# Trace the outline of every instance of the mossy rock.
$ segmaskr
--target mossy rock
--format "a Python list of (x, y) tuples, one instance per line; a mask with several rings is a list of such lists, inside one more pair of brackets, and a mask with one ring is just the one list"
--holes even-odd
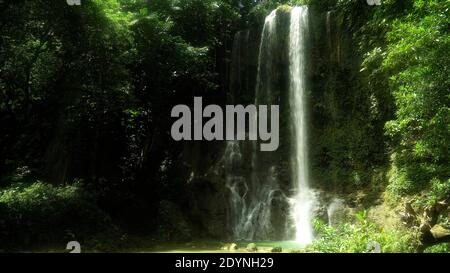
[(291, 6), (285, 4), (283, 5), (282, 5), (277, 8), (277, 12), (279, 13), (288, 14), (291, 12), (292, 8)]
[(256, 252), (258, 249), (255, 243), (250, 243), (251, 244), (248, 244), (246, 249), (248, 250), (246, 251), (252, 252)]
[(271, 253), (281, 253), (283, 251), (282, 248), (283, 247), (275, 247), (271, 249)]

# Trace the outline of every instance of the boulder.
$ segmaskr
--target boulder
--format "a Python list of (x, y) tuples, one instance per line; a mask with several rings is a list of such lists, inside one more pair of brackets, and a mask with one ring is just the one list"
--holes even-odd
[(444, 226), (439, 225), (435, 225), (431, 230), (431, 232), (434, 238), (438, 240), (442, 238), (449, 237), (450, 237), (450, 230), (443, 227)]
[(250, 243), (251, 244), (248, 244), (246, 249), (248, 250), (246, 251), (252, 252), (256, 252), (258, 249), (255, 243)]
[(231, 243), (228, 248), (229, 251), (234, 251), (238, 249), (238, 247), (236, 243)]
[(271, 253), (282, 253), (282, 247), (275, 247), (271, 249)]

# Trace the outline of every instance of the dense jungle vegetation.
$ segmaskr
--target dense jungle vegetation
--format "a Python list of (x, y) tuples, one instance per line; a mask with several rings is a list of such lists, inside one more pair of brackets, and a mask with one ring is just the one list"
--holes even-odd
[[(332, 190), (344, 194), (355, 208), (346, 223), (331, 228), (318, 218), (315, 222), (318, 238), (312, 246), (300, 251), (337, 252), (364, 252), (369, 241), (378, 241), (386, 252), (450, 252), (450, 0), (383, 0), (381, 5), (368, 5), (366, 0), (306, 0), (302, 1), (248, 0), (82, 0), (80, 6), (69, 6), (66, 1), (44, 0), (3, 0), (0, 5), (0, 250), (25, 250), (52, 247), (63, 249), (67, 241), (78, 240), (94, 251), (118, 251), (130, 248), (142, 248), (163, 241), (199, 241), (219, 238), (203, 238), (187, 221), (181, 221), (174, 206), (183, 207), (189, 198), (188, 171), (181, 165), (184, 143), (173, 141), (170, 135), (172, 105), (191, 104), (193, 96), (202, 96), (205, 103), (226, 104), (229, 87), (229, 67), (234, 36), (241, 29), (260, 28), (270, 11), (282, 5), (308, 5), (317, 12), (336, 11), (350, 34), (353, 51), (352, 61), (357, 73), (353, 78), (345, 70), (333, 71), (334, 79), (326, 88), (352, 91), (352, 95), (340, 97), (340, 104), (334, 111), (326, 104), (312, 106), (319, 112), (333, 111), (335, 124), (343, 125), (323, 137), (313, 154), (322, 158), (321, 170), (333, 167), (337, 174), (344, 173), (348, 179), (335, 179)], [(368, 103), (359, 109), (345, 107), (355, 101)]]

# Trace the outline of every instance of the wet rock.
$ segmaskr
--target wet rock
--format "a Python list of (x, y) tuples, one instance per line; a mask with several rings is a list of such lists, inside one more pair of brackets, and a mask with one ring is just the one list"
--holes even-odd
[(220, 250), (229, 251), (236, 251), (238, 249), (238, 245), (235, 243), (229, 243), (231, 244), (226, 244), (220, 248), (222, 249)]
[(437, 239), (443, 238), (445, 237), (449, 237), (450, 239), (450, 230), (440, 225), (435, 225), (431, 230), (431, 232), (434, 238)]
[(251, 244), (248, 244), (246, 249), (248, 250), (246, 251), (252, 252), (256, 252), (258, 249), (255, 243), (250, 243)]
[(330, 226), (337, 226), (342, 223), (346, 221), (351, 213), (350, 210), (345, 204), (344, 200), (337, 198), (335, 198), (329, 205), (327, 209), (328, 220)]
[(238, 247), (236, 243), (232, 243), (232, 245), (231, 243), (228, 249), (231, 251), (234, 251), (238, 249)]
[(271, 253), (281, 253), (282, 251), (282, 247), (275, 247), (271, 249)]
[(203, 178), (201, 179), (193, 179), (189, 186), (189, 203), (184, 211), (188, 214), (187, 219), (190, 219), (195, 226), (194, 228), (196, 234), (200, 234), (200, 237), (211, 239), (222, 239), (226, 233), (227, 224), (226, 223), (226, 207), (227, 201), (225, 183), (217, 181), (217, 184), (210, 179)]

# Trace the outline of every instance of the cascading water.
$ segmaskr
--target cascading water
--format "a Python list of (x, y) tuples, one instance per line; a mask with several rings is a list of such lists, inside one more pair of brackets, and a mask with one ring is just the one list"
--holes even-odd
[[(290, 137), (292, 148), (278, 153), (266, 153), (258, 151), (259, 142), (246, 142), (228, 141), (223, 160), (229, 197), (228, 220), (233, 239), (253, 240), (292, 239), (295, 229), (295, 240), (302, 245), (310, 243), (313, 238), (311, 219), (315, 201), (315, 194), (309, 187), (308, 179), (306, 117), (305, 96), (306, 82), (305, 69), (306, 49), (305, 45), (308, 28), (308, 9), (304, 7), (294, 7), (289, 14), (284, 10), (274, 10), (267, 17), (262, 31), (258, 57), (254, 101), (255, 105), (268, 105), (286, 102), (290, 115), (290, 124), (286, 125), (292, 128)], [(234, 97), (242, 88), (240, 71), (247, 71), (239, 56), (244, 56), (245, 46), (240, 43), (249, 43), (249, 31), (236, 34), (233, 52), (232, 85), (236, 90), (231, 90)], [(290, 188), (295, 192), (292, 198), (285, 197)], [(289, 24), (289, 32), (283, 30), (285, 22)]]
[(293, 171), (292, 175), (295, 187), (296, 195), (291, 201), (292, 205), (291, 211), (295, 224), (297, 242), (305, 245), (311, 243), (313, 239), (313, 233), (311, 221), (315, 200), (314, 192), (309, 188), (307, 141), (305, 90), (306, 89), (305, 82), (305, 61), (306, 57), (305, 46), (306, 37), (308, 29), (308, 11), (307, 7), (294, 7), (291, 12), (289, 47), (290, 75), (290, 83), (289, 87), (290, 99), (290, 109), (292, 118), (293, 134), (293, 152), (291, 156), (292, 169)]
[(242, 234), (243, 226), (245, 222), (245, 217), (247, 209), (245, 199), (248, 193), (248, 187), (245, 178), (236, 171), (242, 163), (242, 158), (241, 147), (237, 141), (228, 141), (223, 159), (225, 172), (227, 173), (226, 180), (226, 186), (230, 192), (228, 211), (229, 218), (228, 221), (231, 230), (234, 236)]
[[(247, 143), (239, 143), (235, 141), (228, 141), (224, 157), (226, 169), (235, 164), (234, 169), (227, 173), (227, 179), (226, 186), (229, 191), (230, 200), (228, 218), (232, 225), (232, 231), (234, 239), (245, 240), (264, 240), (269, 238), (272, 230), (271, 223), (271, 205), (279, 190), (273, 166), (262, 165), (260, 158), (259, 146), (257, 142)], [(255, 91), (255, 104), (269, 104), (269, 100), (271, 92), (271, 72), (272, 66), (270, 58), (271, 53), (274, 49), (272, 45), (275, 40), (275, 25), (276, 11), (273, 11), (266, 19), (263, 32), (261, 39), (256, 86)], [(238, 51), (242, 49), (240, 43), (243, 34), (248, 42), (248, 32), (241, 32), (236, 35), (234, 48), (235, 58), (239, 56)], [(237, 58), (234, 62), (236, 71), (232, 71), (234, 78), (239, 78), (240, 62)], [(248, 173), (238, 176), (235, 175), (237, 168), (246, 169)], [(244, 166), (247, 161), (250, 162), (250, 168)], [(243, 154), (247, 154), (246, 162), (242, 158)], [(240, 166), (236, 166), (236, 161), (239, 161)], [(232, 90), (233, 94), (237, 90)]]
[[(279, 187), (274, 172), (274, 166), (265, 166), (269, 168), (261, 168), (260, 155), (257, 142), (253, 142), (251, 149), (251, 174), (250, 179), (251, 183), (252, 193), (249, 203), (248, 212), (244, 229), (247, 236), (246, 239), (267, 239), (271, 230), (271, 206), (275, 193), (279, 191)], [(258, 65), (255, 94), (255, 105), (266, 104), (271, 104), (271, 99), (273, 82), (272, 77), (272, 51), (275, 50), (274, 43), (277, 39), (275, 25), (276, 27), (276, 9), (270, 15), (266, 17), (262, 33), (258, 59)]]
[(255, 104), (258, 105), (270, 102), (274, 86), (274, 76), (276, 73), (275, 69), (273, 66), (274, 61), (273, 59), (275, 54), (273, 52), (277, 50), (276, 43), (279, 38), (276, 31), (276, 26), (277, 10), (273, 10), (266, 18), (262, 33), (259, 51), (258, 62), (257, 80), (256, 84), (255, 97)]

